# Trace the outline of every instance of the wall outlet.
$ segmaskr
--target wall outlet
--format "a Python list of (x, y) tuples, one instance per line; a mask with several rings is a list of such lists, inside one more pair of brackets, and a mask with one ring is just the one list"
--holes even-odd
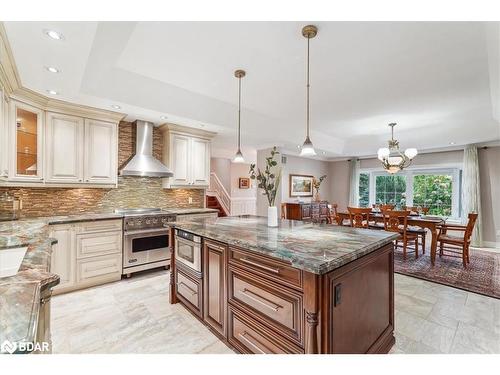
[(191, 204), (193, 203), (193, 201), (192, 197), (189, 197), (188, 199), (188, 203)]

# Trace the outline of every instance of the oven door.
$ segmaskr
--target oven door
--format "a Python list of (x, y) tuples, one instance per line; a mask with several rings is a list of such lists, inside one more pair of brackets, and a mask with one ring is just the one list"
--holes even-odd
[(201, 243), (195, 242), (176, 236), (175, 243), (175, 261), (182, 263), (187, 266), (201, 273)]
[(123, 264), (124, 268), (162, 261), (170, 259), (170, 241), (169, 230), (164, 228), (163, 228), (144, 231), (126, 231), (124, 234), (124, 251)]

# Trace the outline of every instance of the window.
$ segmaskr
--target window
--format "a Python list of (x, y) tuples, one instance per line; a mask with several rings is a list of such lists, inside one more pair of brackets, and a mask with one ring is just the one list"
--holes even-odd
[(451, 216), (452, 212), (452, 181), (453, 179), (451, 175), (435, 174), (414, 175), (413, 180), (413, 206), (429, 207), (429, 214), (443, 216)]
[(376, 176), (375, 191), (375, 204), (393, 204), (399, 208), (402, 206), (406, 205), (406, 176), (396, 175), (382, 175)]
[(367, 173), (362, 173), (360, 174), (359, 185), (359, 206), (362, 207), (369, 207), (369, 174)]
[(457, 168), (440, 169), (435, 168), (431, 169), (413, 169), (401, 171), (393, 176), (384, 171), (361, 171), (359, 179), (359, 207), (368, 207), (374, 204), (394, 204), (399, 209), (403, 206), (414, 206), (429, 207), (429, 215), (436, 215), (458, 219), (460, 215), (460, 182), (461, 170)]

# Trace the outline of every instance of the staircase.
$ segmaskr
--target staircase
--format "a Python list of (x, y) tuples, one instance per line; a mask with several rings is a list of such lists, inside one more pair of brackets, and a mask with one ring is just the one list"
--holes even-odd
[(216, 196), (211, 196), (207, 195), (206, 198), (206, 206), (207, 208), (216, 209), (218, 210), (218, 217), (223, 217), (227, 216), (219, 202)]

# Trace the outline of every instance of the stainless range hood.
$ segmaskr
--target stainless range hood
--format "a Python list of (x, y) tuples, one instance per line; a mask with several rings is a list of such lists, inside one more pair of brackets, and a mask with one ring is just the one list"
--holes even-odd
[(140, 120), (135, 121), (136, 131), (136, 152), (134, 156), (126, 162), (123, 168), (118, 172), (122, 176), (157, 177), (170, 177), (174, 175), (168, 168), (152, 155), (153, 143), (153, 123)]

